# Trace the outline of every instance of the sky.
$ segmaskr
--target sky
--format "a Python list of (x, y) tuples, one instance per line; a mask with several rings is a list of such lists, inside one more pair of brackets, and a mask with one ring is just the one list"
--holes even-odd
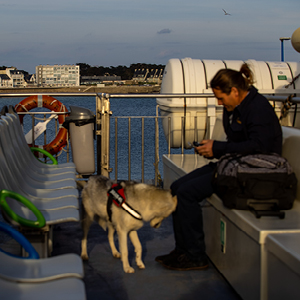
[[(53, 0), (49, 1), (39, 0), (0, 0), (0, 66), (12, 66), (33, 74), (37, 65), (42, 65), (87, 63), (92, 66), (129, 66), (134, 63), (167, 64), (169, 59), (190, 57), (194, 59), (239, 60), (254, 59), (260, 61), (281, 61), (281, 52), (280, 37), (291, 37), (294, 31), (300, 27), (300, 0), (148, 0)], [(300, 61), (300, 53), (296, 52), (289, 41), (284, 41), (285, 61)], [(231, 15), (225, 15), (222, 9), (226, 11)]]

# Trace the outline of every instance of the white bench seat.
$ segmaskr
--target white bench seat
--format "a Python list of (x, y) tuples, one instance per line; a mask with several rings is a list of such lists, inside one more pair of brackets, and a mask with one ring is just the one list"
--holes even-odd
[(85, 286), (82, 280), (77, 278), (62, 278), (64, 279), (55, 280), (47, 282), (39, 283), (18, 283), (0, 279), (0, 283), (1, 299), (4, 300), (52, 300), (56, 299), (71, 300), (85, 300), (86, 298)]
[[(268, 281), (267, 274), (268, 270), (266, 244), (266, 237), (270, 234), (283, 234), (300, 233), (300, 184), (298, 184), (297, 197), (292, 209), (285, 211), (285, 219), (280, 219), (277, 217), (263, 217), (259, 219), (254, 216), (250, 211), (238, 210), (232, 210), (225, 207), (219, 197), (215, 193), (209, 198), (203, 208), (205, 238), (208, 255), (218, 269), (226, 278), (243, 299), (268, 299)], [(164, 188), (169, 188), (170, 184), (175, 180), (197, 168), (201, 167), (210, 161), (194, 154), (185, 155), (177, 154), (163, 155), (164, 175)], [(300, 166), (297, 155), (300, 153), (300, 129), (283, 127), (283, 156), (287, 158), (291, 164), (298, 179), (300, 180)]]
[(300, 277), (300, 233), (287, 233), (283, 234), (269, 234), (266, 239), (266, 244), (268, 268), (268, 295), (269, 299), (276, 300), (286, 299), (293, 300), (298, 300), (300, 297), (299, 285)]
[(72, 253), (47, 258), (33, 259), (26, 259), (14, 257), (1, 252), (0, 253), (0, 261), (1, 265), (0, 272), (0, 278), (14, 282), (33, 283), (44, 282), (69, 277), (83, 278), (84, 276), (83, 265), (81, 257), (79, 255)]

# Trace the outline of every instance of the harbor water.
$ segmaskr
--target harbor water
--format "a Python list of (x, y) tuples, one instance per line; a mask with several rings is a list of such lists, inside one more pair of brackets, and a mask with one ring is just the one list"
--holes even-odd
[[(142, 177), (142, 173), (141, 169), (142, 163), (142, 158), (141, 154), (142, 150), (142, 117), (144, 117), (144, 178), (145, 182), (149, 183), (153, 182), (155, 175), (155, 119), (157, 107), (156, 98), (110, 98), (110, 106), (112, 114), (110, 124), (110, 167), (112, 171), (109, 176), (113, 179), (118, 179), (125, 180), (129, 178), (129, 174), (132, 180), (140, 181)], [(65, 105), (68, 110), (71, 105), (83, 107), (90, 109), (94, 114), (96, 110), (96, 104), (95, 97), (54, 97)], [(168, 153), (168, 146), (161, 124), (161, 119), (159, 119), (159, 162), (158, 166), (160, 175), (163, 179), (163, 169), (161, 159), (162, 155)], [(47, 126), (47, 143), (54, 139), (55, 133), (54, 120), (51, 120)], [(117, 147), (118, 155), (118, 174), (115, 174), (115, 118), (117, 118), (117, 129), (118, 143)], [(14, 106), (25, 98), (1, 98), (1, 108), (5, 105), (12, 105)], [(27, 116), (24, 119), (24, 135), (31, 129), (32, 123), (31, 117)], [(131, 153), (130, 158), (128, 153), (129, 143), (128, 117), (131, 117), (131, 128), (130, 133), (131, 137), (130, 144)], [(35, 142), (36, 145), (44, 145), (44, 136), (41, 135)], [(66, 161), (66, 153), (62, 152), (59, 158), (59, 162)], [(35, 108), (29, 112), (40, 111), (45, 111), (50, 112), (47, 108)], [(181, 149), (172, 149), (172, 153), (181, 153)], [(129, 173), (129, 159), (131, 164), (131, 172)], [(42, 121), (37, 119), (35, 124)], [(70, 153), (70, 160), (72, 160), (72, 153)], [(95, 152), (96, 150), (96, 140), (95, 142)], [(193, 150), (187, 150), (188, 153)], [(44, 118), (40, 115), (39, 118)]]

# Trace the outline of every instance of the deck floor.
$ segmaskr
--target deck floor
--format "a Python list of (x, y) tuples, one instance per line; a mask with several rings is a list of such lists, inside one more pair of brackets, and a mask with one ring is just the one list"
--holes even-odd
[[(86, 288), (87, 300), (93, 300), (97, 299), (106, 300), (129, 300), (168, 299), (177, 300), (195, 299), (208, 300), (220, 299), (224, 300), (229, 299), (241, 299), (222, 276), (214, 267), (210, 262), (209, 269), (198, 271), (174, 271), (166, 269), (153, 259), (158, 255), (165, 254), (174, 249), (174, 239), (172, 225), (172, 218), (170, 217), (164, 221), (159, 229), (153, 229), (147, 224), (142, 228), (138, 232), (143, 248), (143, 260), (147, 268), (141, 271), (136, 267), (134, 257), (134, 251), (130, 242), (129, 245), (129, 253), (130, 263), (135, 269), (135, 273), (126, 275), (123, 271), (121, 261), (112, 256), (109, 247), (106, 233), (98, 224), (94, 223), (91, 227), (88, 239), (88, 245), (89, 261), (84, 262), (85, 277), (84, 280)], [(54, 227), (54, 248), (52, 256), (70, 252), (80, 254), (80, 242), (82, 234), (80, 224), (72, 223), (68, 223)]]
[[(94, 223), (91, 227), (88, 238), (88, 245), (89, 261), (84, 262), (85, 277), (84, 278), (87, 300), (150, 300), (154, 299), (159, 300), (183, 300), (190, 299), (213, 300), (217, 299), (224, 300), (229, 300), (241, 299), (223, 277), (216, 269), (210, 261), (209, 268), (205, 270), (183, 271), (174, 271), (166, 269), (154, 260), (156, 256), (168, 253), (174, 248), (174, 238), (172, 224), (172, 218), (171, 216), (164, 221), (159, 229), (152, 229), (149, 224), (145, 224), (138, 232), (139, 237), (143, 248), (143, 259), (146, 269), (142, 270), (138, 269), (135, 263), (133, 246), (129, 241), (129, 257), (130, 263), (135, 269), (135, 273), (131, 274), (124, 274), (121, 261), (113, 257), (110, 250), (107, 238), (107, 234), (98, 224)], [(68, 253), (75, 253), (80, 255), (82, 233), (81, 224), (72, 222), (54, 226), (54, 242), (52, 256)], [(20, 254), (20, 248), (15, 240), (10, 239), (4, 234), (0, 232), (0, 242), (3, 250), (16, 254)], [(0, 221), (3, 221), (1, 214)], [(118, 246), (117, 239), (115, 244)]]

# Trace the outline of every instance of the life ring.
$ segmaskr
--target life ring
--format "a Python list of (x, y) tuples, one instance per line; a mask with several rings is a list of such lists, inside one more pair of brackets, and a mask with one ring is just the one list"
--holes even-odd
[[(54, 98), (50, 96), (44, 95), (34, 95), (36, 96), (31, 96), (24, 99), (19, 103), (15, 107), (16, 112), (27, 112), (35, 108), (40, 107), (44, 107), (56, 112), (68, 112), (67, 108), (61, 102)], [(47, 151), (52, 155), (58, 153), (67, 143), (67, 137), (68, 129), (61, 127), (58, 132), (55, 138), (48, 144), (43, 146), (43, 149)], [(58, 120), (59, 124), (63, 124), (65, 120), (65, 114), (58, 114)], [(23, 124), (24, 115), (19, 115), (20, 122)], [(28, 145), (32, 146), (39, 147), (34, 145)]]

